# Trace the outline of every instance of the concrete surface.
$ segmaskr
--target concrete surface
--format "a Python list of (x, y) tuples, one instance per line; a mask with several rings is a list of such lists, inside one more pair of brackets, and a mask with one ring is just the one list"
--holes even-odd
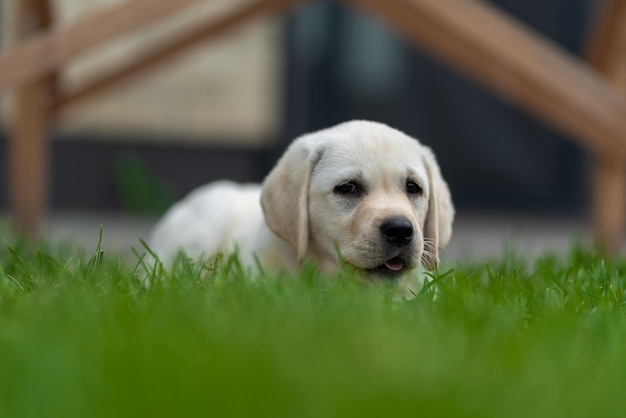
[[(453, 262), (457, 260), (478, 260), (500, 256), (509, 251), (528, 257), (533, 257), (546, 252), (553, 252), (558, 255), (565, 255), (574, 243), (579, 242), (587, 243), (589, 239), (587, 221), (581, 218), (568, 217), (475, 213), (466, 213), (462, 212), (457, 215), (451, 244), (439, 255), (447, 262)], [(103, 249), (109, 253), (133, 259), (131, 247), (142, 250), (140, 239), (148, 240), (151, 228), (158, 218), (123, 216), (118, 214), (96, 213), (60, 213), (49, 216), (46, 227), (47, 235), (52, 243), (69, 242), (84, 246), (88, 250), (97, 246), (100, 224), (103, 229)]]

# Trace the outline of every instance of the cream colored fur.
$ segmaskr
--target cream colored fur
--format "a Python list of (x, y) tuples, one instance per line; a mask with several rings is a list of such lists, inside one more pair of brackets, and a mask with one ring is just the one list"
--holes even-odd
[[(454, 212), (449, 190), (431, 150), (405, 134), (383, 124), (365, 121), (352, 121), (296, 138), (261, 185), (244, 185), (222, 181), (201, 187), (172, 207), (154, 229), (150, 246), (166, 263), (181, 249), (190, 257), (210, 257), (219, 252), (230, 252), (237, 248), (244, 264), (254, 265), (254, 253), (266, 270), (295, 270), (306, 258), (315, 261), (323, 271), (332, 272), (343, 261), (372, 275), (391, 258), (400, 257), (404, 272), (412, 271), (421, 264), (430, 269), (436, 268), (439, 258), (439, 249), (447, 244), (451, 237)], [(389, 245), (381, 235), (381, 224), (391, 218), (408, 219), (413, 226), (414, 234), (411, 244), (398, 248)], [(350, 182), (358, 184), (362, 191), (353, 195), (339, 192), (337, 187)], [(406, 192), (408, 181), (420, 187), (420, 194)]]

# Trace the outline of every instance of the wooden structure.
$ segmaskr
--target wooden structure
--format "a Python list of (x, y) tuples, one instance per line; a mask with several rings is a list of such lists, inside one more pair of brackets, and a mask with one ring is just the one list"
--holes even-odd
[[(546, 123), (566, 133), (593, 156), (592, 207), (596, 238), (613, 254), (621, 248), (626, 216), (626, 0), (606, 0), (597, 14), (588, 44), (586, 59), (574, 57), (511, 17), (480, 0), (342, 0), (388, 23), (417, 45), (466, 75), (478, 83)], [(58, 113), (75, 106), (129, 77), (137, 76), (163, 62), (172, 59), (193, 45), (221, 35), (262, 15), (284, 12), (301, 4), (303, 0), (252, 0), (234, 11), (137, 58), (135, 62), (90, 82), (74, 91), (64, 91), (57, 82), (57, 76), (70, 61), (85, 52), (160, 20), (201, 0), (127, 0), (66, 26), (56, 27), (50, 0), (16, 0), (17, 42), (0, 56), (0, 91), (15, 91), (16, 109), (10, 140), (10, 207), (16, 229), (33, 236), (38, 233), (46, 204), (48, 130), (51, 122)]]

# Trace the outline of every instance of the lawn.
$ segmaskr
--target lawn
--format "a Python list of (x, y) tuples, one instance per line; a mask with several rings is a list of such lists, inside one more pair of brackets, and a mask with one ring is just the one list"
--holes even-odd
[(147, 289), (138, 282), (147, 273), (137, 253), (137, 262), (129, 263), (98, 250), (96, 236), (93, 250), (27, 245), (12, 241), (0, 246), (0, 417), (329, 417), (369, 416), (518, 417), (583, 417), (622, 416), (626, 376), (625, 260), (607, 260), (575, 247), (566, 259), (547, 256), (527, 261), (513, 255), (481, 263), (444, 265), (434, 277), (436, 284), (409, 301), (395, 301), (386, 286), (359, 284), (347, 271), (326, 279), (309, 267), (298, 277), (246, 272), (233, 258), (204, 263), (180, 261), (172, 270), (157, 269), (148, 274), (162, 278)]

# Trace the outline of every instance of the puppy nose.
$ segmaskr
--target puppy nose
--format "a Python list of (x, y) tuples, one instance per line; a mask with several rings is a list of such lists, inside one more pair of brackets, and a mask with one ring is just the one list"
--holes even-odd
[(414, 231), (412, 223), (406, 218), (399, 217), (397, 218), (390, 218), (386, 220), (381, 224), (380, 229), (383, 236), (388, 242), (399, 247), (406, 245), (412, 241)]

